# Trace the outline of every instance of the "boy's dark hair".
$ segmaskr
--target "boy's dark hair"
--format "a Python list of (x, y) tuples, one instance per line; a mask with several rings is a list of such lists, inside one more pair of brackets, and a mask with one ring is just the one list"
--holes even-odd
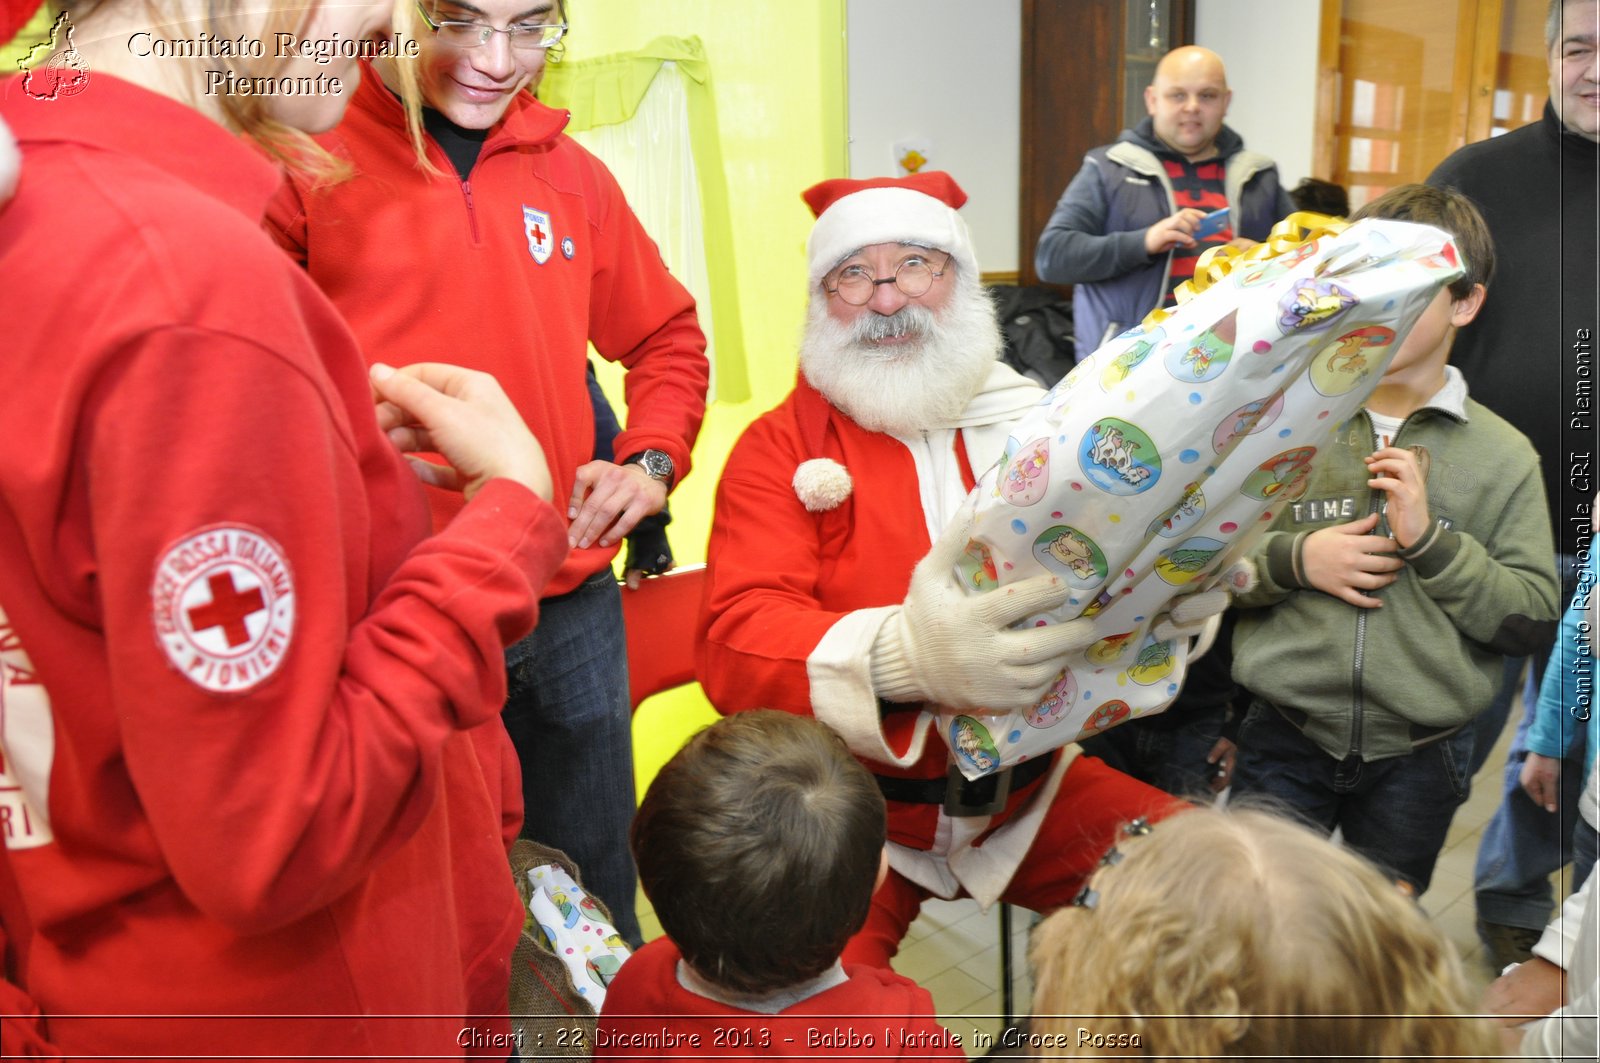
[(874, 779), (830, 729), (814, 720), (772, 710), (752, 710), (724, 718), (698, 734), (656, 775), (631, 826), (630, 841), (643, 887), (664, 930), (698, 974), (717, 985), (743, 993), (766, 993), (818, 977), (836, 962), (848, 938), (864, 925), (886, 837), (886, 807)]
[(1287, 193), (1297, 210), (1312, 211), (1335, 217), (1344, 217), (1349, 214), (1348, 194), (1342, 185), (1313, 177), (1307, 177)]
[(1356, 211), (1350, 218), (1352, 222), (1367, 218), (1410, 221), (1434, 226), (1446, 232), (1455, 240), (1466, 273), (1448, 286), (1452, 297), (1458, 300), (1469, 296), (1475, 283), (1489, 287), (1495, 267), (1493, 242), (1485, 222), (1472, 200), (1455, 189), (1413, 183), (1395, 187)]

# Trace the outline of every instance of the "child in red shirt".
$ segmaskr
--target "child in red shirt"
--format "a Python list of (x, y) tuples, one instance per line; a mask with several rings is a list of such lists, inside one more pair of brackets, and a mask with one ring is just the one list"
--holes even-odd
[(609, 987), (596, 1034), (595, 1057), (836, 1056), (918, 1060), (965, 1059), (959, 1040), (936, 1022), (930, 993), (890, 970), (840, 963), (844, 944), (864, 923), (873, 891), (885, 873), (885, 805), (872, 777), (831, 730), (811, 718), (757, 709), (722, 719), (692, 739), (661, 771), (648, 791), (632, 826), (631, 842), (642, 884), (667, 935), (649, 943), (625, 963)]

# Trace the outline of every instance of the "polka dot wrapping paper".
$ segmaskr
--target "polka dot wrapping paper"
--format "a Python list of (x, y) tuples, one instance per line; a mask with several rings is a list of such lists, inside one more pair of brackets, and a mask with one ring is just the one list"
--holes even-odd
[(1188, 639), (1156, 640), (1150, 631), (1178, 597), (1208, 588), (1225, 568), (1245, 553), (1286, 503), (1297, 497), (1333, 431), (1363, 405), (1413, 324), (1441, 287), (1463, 274), (1455, 245), (1443, 231), (1412, 223), (1364, 219), (1337, 233), (1321, 231), (1301, 240), (1283, 236), (1211, 273), (1210, 282), (1171, 313), (1154, 313), (1086, 358), (1015, 425), (1001, 459), (978, 481), (973, 536), (953, 575), (965, 590), (980, 594), (1033, 575), (1055, 574), (1071, 591), (1060, 614), (1029, 618), (1024, 625), (1091, 616), (1102, 638), (1076, 655), (1043, 700), (1023, 711), (941, 712), (940, 729), (964, 775), (975, 779), (1135, 718), (1163, 711), (1177, 694), (1186, 671)]
[(545, 943), (567, 969), (577, 993), (599, 1013), (604, 1001), (606, 987), (621, 965), (631, 954), (620, 935), (611, 924), (605, 921), (598, 906), (562, 867), (549, 864), (530, 868), (526, 873), (532, 889), (528, 907), (534, 922), (540, 929)]

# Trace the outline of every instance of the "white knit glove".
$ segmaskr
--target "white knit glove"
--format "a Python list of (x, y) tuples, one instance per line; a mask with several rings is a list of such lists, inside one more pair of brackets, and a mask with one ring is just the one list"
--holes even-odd
[(1195, 660), (1210, 648), (1221, 622), (1221, 614), (1231, 605), (1233, 596), (1253, 589), (1257, 581), (1257, 568), (1249, 558), (1242, 558), (1225, 570), (1210, 589), (1178, 598), (1167, 613), (1160, 617), (1152, 627), (1152, 636), (1158, 640), (1169, 640), (1182, 637), (1196, 640), (1188, 655)]
[(970, 594), (957, 585), (954, 566), (969, 542), (974, 509), (967, 503), (914, 570), (905, 602), (881, 627), (872, 650), (871, 670), (875, 693), (891, 701), (930, 701), (953, 709), (986, 709), (1003, 712), (1034, 705), (1061, 673), (1066, 655), (1091, 645), (1099, 637), (1089, 619), (1015, 629), (1009, 625), (1062, 606), (1070, 591), (1056, 576), (1034, 576), (986, 593)]

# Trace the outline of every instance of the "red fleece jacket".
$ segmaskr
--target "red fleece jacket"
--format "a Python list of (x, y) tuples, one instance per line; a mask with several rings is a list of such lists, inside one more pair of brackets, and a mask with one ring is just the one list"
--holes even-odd
[[(349, 322), (368, 360), (397, 364), (444, 360), (494, 374), (545, 449), (560, 501), (570, 495), (576, 469), (594, 457), (594, 425), (585, 377), (587, 344), (626, 367), (627, 424), (614, 443), (618, 459), (651, 447), (669, 454), (682, 480), (704, 412), (709, 366), (691, 295), (672, 277), (605, 166), (562, 132), (569, 118), (523, 92), (490, 132), (467, 182), (459, 180), (439, 145), (427, 141), (436, 176), (419, 169), (400, 103), (368, 66), (342, 125), (318, 140), (355, 167), (355, 179), (315, 190), (300, 181), (286, 187), (268, 209), (269, 230), (304, 266)], [(574, 550), (544, 594), (562, 594), (610, 564), (618, 546)], [(429, 491), (437, 527), (460, 506), (456, 495)]]

